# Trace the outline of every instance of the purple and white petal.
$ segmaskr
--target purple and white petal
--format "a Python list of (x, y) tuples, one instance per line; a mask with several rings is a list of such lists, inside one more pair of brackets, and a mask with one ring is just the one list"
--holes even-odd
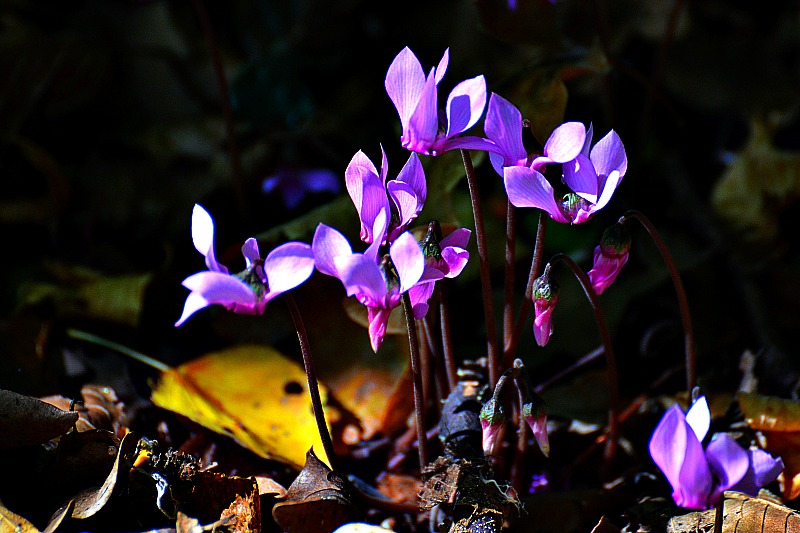
[(384, 187), (384, 182), (379, 175), (374, 165), (363, 152), (359, 151), (352, 158), (345, 172), (347, 190), (357, 210), (361, 223), (361, 231), (360, 236), (362, 241), (369, 243), (373, 241), (372, 227), (378, 213), (383, 209), (389, 210), (389, 206)]
[(390, 256), (398, 274), (400, 285), (400, 292), (402, 293), (408, 290), (420, 280), (425, 268), (425, 259), (419, 244), (410, 232), (405, 232), (398, 237), (392, 244), (390, 248)]
[(496, 144), (500, 150), (498, 154), (489, 154), (494, 170), (502, 176), (502, 167), (516, 165), (527, 158), (527, 153), (522, 142), (522, 116), (519, 110), (507, 100), (493, 92), (490, 97), (488, 110), (484, 125), (484, 130), (488, 138)]
[(592, 164), (590, 158), (580, 153), (574, 160), (568, 162), (563, 165), (563, 176), (565, 184), (574, 192), (582, 198), (593, 204), (597, 202), (598, 196), (600, 193), (598, 186), (598, 177)]
[(315, 232), (312, 242), (312, 249), (317, 270), (324, 274), (341, 279), (336, 267), (335, 258), (342, 256), (350, 257), (353, 254), (352, 249), (347, 239), (338, 231), (331, 227), (324, 224), (319, 224)]
[(427, 188), (424, 170), (417, 154), (413, 152), (397, 176), (396, 181), (406, 183), (414, 192), (420, 204), (424, 204), (427, 196)]
[(436, 138), (438, 130), (438, 106), (437, 89), (431, 72), (424, 85), (417, 106), (409, 120), (408, 127), (403, 130), (403, 146), (411, 150), (424, 153)]
[(334, 259), (341, 276), (340, 278), (346, 290), (348, 296), (358, 295), (360, 299), (365, 298), (373, 302), (380, 302), (385, 301), (387, 291), (386, 282), (377, 264), (369, 258), (360, 254), (354, 254), (348, 257), (341, 256)]
[(251, 237), (246, 240), (242, 247), (242, 253), (246, 261), (246, 266), (249, 268), (252, 264), (260, 259), (260, 253), (257, 240)]
[[(397, 213), (399, 214), (399, 221), (397, 225), (397, 230), (403, 231), (408, 224), (417, 217), (423, 206), (422, 202), (420, 202), (414, 190), (406, 184), (392, 179), (387, 185), (387, 190), (389, 197), (394, 205)], [(392, 241), (396, 235), (389, 235), (389, 241)]]
[(408, 292), (415, 319), (420, 319), (425, 317), (429, 309), (428, 302), (433, 293), (435, 286), (435, 282), (433, 281), (423, 283), (419, 283), (410, 288)]
[(409, 121), (417, 106), (425, 83), (425, 74), (419, 61), (409, 48), (405, 47), (394, 59), (388, 70), (385, 82), (386, 91), (396, 108), (400, 117), (403, 131), (408, 129)]
[(199, 310), (208, 306), (210, 303), (198, 293), (192, 292), (187, 296), (181, 317), (175, 323), (175, 328), (183, 324), (189, 317)]
[(381, 210), (376, 217), (372, 228), (372, 232), (374, 239), (363, 255), (371, 260), (372, 262), (377, 264), (380, 245), (384, 242), (388, 228), (389, 214), (389, 209), (385, 210)]
[(437, 87), (447, 70), (449, 62), (449, 48), (447, 48), (444, 53), (440, 61), (435, 70), (435, 82)]
[(218, 272), (204, 271), (195, 274), (187, 278), (182, 282), (183, 286), (200, 295), (211, 304), (219, 304), (227, 306), (235, 303), (250, 305), (256, 305), (257, 297), (252, 288), (238, 278)]
[(474, 136), (458, 136), (454, 137), (450, 137), (445, 139), (441, 147), (441, 153), (456, 149), (475, 150), (486, 151), (492, 153), (497, 152), (499, 149), (495, 143), (488, 139)]
[(264, 262), (264, 268), (267, 278), (269, 291), (265, 297), (269, 301), (277, 295), (297, 287), (310, 277), (314, 269), (314, 254), (311, 246), (305, 243), (295, 242), (290, 242), (277, 247), (268, 254)]
[(554, 130), (546, 142), (544, 148), (544, 155), (553, 162), (558, 163), (564, 163), (570, 161), (579, 155), (583, 148), (586, 137), (586, 130), (584, 125), (579, 122), (568, 122), (561, 125)]
[(526, 167), (505, 167), (504, 172), (504, 179), (506, 191), (510, 202), (517, 207), (535, 207), (546, 211), (554, 220), (564, 223), (570, 222), (564, 215), (559, 204), (555, 201), (553, 188), (540, 172)]
[(214, 237), (215, 229), (213, 220), (209, 213), (199, 204), (195, 204), (192, 215), (192, 223), (191, 227), (193, 243), (195, 247), (205, 258), (205, 262), (209, 270), (226, 273), (229, 272), (227, 268), (216, 261), (214, 247)]
[(733, 438), (725, 434), (717, 434), (706, 448), (706, 455), (709, 466), (716, 477), (717, 482), (709, 498), (709, 504), (715, 504), (722, 495), (722, 493), (738, 483), (745, 475), (749, 466), (749, 455)]
[(604, 137), (592, 148), (590, 157), (597, 174), (600, 176), (610, 176), (612, 172), (617, 171), (622, 179), (627, 171), (627, 158), (624, 146), (617, 133), (612, 130)]
[(448, 123), (446, 136), (449, 137), (461, 133), (476, 124), (480, 118), (486, 105), (486, 83), (483, 74), (461, 82), (451, 91), (446, 104), (446, 112)]
[(697, 399), (690, 407), (685, 416), (686, 421), (694, 432), (698, 440), (702, 442), (707, 434), (710, 427), (711, 419), (711, 415), (707, 400), (704, 395), (700, 395)]
[(445, 276), (449, 278), (457, 277), (467, 265), (469, 258), (469, 252), (462, 248), (450, 246), (442, 249), (442, 258), (446, 265), (447, 269)]
[(760, 489), (766, 485), (774, 481), (780, 475), (784, 468), (783, 462), (781, 458), (776, 458), (760, 448), (752, 447), (748, 450), (749, 462), (749, 467), (747, 472), (743, 478), (734, 486), (729, 489), (734, 490), (753, 496), (757, 496)]
[(464, 228), (458, 228), (442, 239), (439, 246), (443, 249), (448, 247), (467, 248), (471, 234), (471, 230)]

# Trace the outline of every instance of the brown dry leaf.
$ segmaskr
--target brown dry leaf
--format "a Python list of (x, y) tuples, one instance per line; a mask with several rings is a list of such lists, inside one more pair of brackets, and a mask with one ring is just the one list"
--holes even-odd
[[(738, 492), (726, 492), (724, 506), (723, 533), (795, 533), (800, 531), (800, 513), (792, 509), (761, 498), (754, 498)], [(695, 512), (672, 518), (667, 525), (667, 533), (693, 533), (699, 531), (713, 531), (716, 509), (699, 512)]]
[(261, 523), (261, 510), (257, 481), (252, 477), (229, 476), (221, 473), (204, 471), (196, 474), (189, 485), (173, 484), (173, 495), (178, 501), (181, 510), (196, 518), (202, 523), (209, 523), (220, 518), (229, 525), (229, 529), (243, 532), (257, 529), (256, 525)]
[(343, 524), (353, 521), (357, 516), (356, 510), (344, 488), (342, 480), (337, 476), (309, 450), (305, 466), (288, 490), (285, 500), (276, 504), (272, 512), (275, 522), (285, 531), (292, 533), (330, 533)]
[(221, 526), (227, 524), (228, 519), (222, 519), (204, 526), (200, 525), (200, 521), (181, 512), (178, 512), (176, 522), (176, 527), (174, 531), (177, 533), (199, 533), (214, 532)]
[[(76, 403), (71, 407), (80, 416), (75, 425), (76, 429), (80, 432), (96, 429), (106, 430), (118, 435), (120, 428), (126, 425), (125, 406), (118, 398), (113, 388), (107, 386), (90, 384), (82, 386), (81, 391), (82, 403)], [(66, 411), (70, 410), (73, 400), (59, 395), (42, 397), (41, 400)]]
[(62, 435), (69, 431), (78, 419), (78, 413), (65, 411), (38, 399), (5, 390), (0, 390), (0, 450), (5, 450), (42, 444)]
[(133, 433), (128, 433), (120, 444), (118, 454), (111, 470), (102, 486), (98, 488), (82, 492), (73, 499), (74, 507), (71, 517), (80, 519), (89, 518), (102, 509), (111, 497), (118, 481), (123, 477), (127, 476), (129, 468), (128, 461), (132, 456), (139, 441), (139, 436)]
[(279, 498), (283, 498), (286, 496), (287, 490), (277, 482), (270, 478), (261, 476), (255, 476), (258, 488), (259, 495), (271, 494), (276, 496)]
[(772, 240), (779, 226), (778, 220), (782, 207), (800, 196), (800, 154), (776, 149), (772, 144), (768, 127), (762, 120), (754, 119), (751, 122), (751, 134), (749, 142), (737, 156), (717, 183), (712, 194), (712, 204), (718, 216), (726, 220), (733, 229), (742, 232), (745, 238), (753, 241)]
[[(312, 446), (326, 459), (313, 414), (305, 373), (301, 366), (270, 347), (257, 345), (243, 345), (218, 352), (214, 352), (164, 372), (152, 391), (151, 399), (155, 405), (182, 415), (211, 430), (233, 438), (243, 446), (264, 458), (279, 460), (301, 468), (305, 460), (305, 450)], [(324, 405), (327, 395), (327, 389), (320, 384), (320, 392)]]
[(753, 429), (762, 432), (766, 440), (766, 448), (772, 455), (781, 457), (784, 464), (784, 471), (779, 478), (783, 495), (786, 500), (792, 500), (800, 495), (800, 400), (790, 400), (741, 392), (736, 395), (747, 424)]
[(12, 512), (6, 508), (0, 503), (0, 533), (39, 533), (38, 529), (26, 519)]

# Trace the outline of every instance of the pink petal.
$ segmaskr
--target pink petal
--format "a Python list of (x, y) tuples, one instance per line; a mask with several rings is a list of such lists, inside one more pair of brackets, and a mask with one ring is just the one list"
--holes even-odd
[(554, 130), (546, 142), (544, 148), (544, 155), (551, 159), (554, 163), (564, 163), (570, 161), (579, 155), (583, 147), (586, 136), (586, 130), (583, 124), (579, 122), (569, 122), (563, 124)]
[(398, 175), (396, 181), (402, 182), (408, 185), (414, 192), (420, 204), (424, 204), (427, 196), (427, 188), (424, 170), (417, 154), (412, 153)]
[(457, 85), (449, 95), (446, 106), (446, 112), (448, 120), (448, 124), (446, 136), (450, 137), (459, 134), (473, 126), (480, 119), (486, 104), (486, 85), (484, 75), (479, 75), (472, 79), (463, 81)]
[(417, 106), (425, 83), (425, 75), (420, 63), (411, 50), (406, 46), (395, 58), (389, 67), (385, 81), (385, 87), (400, 116), (403, 132), (408, 129), (409, 121)]
[(324, 224), (319, 224), (315, 232), (312, 243), (312, 248), (317, 270), (324, 274), (335, 277), (340, 278), (339, 274), (336, 268), (335, 258), (342, 256), (349, 256), (353, 254), (352, 250), (346, 238), (338, 231)]
[(442, 239), (439, 246), (443, 249), (448, 247), (465, 248), (467, 247), (471, 234), (471, 230), (464, 228), (458, 228)]
[(431, 281), (426, 283), (419, 283), (410, 288), (408, 292), (412, 307), (415, 320), (416, 319), (420, 319), (425, 317), (429, 309), (428, 301), (432, 295), (435, 287), (435, 282)]
[(230, 275), (217, 272), (206, 271), (197, 273), (185, 279), (182, 284), (193, 292), (198, 293), (210, 304), (220, 304), (227, 307), (237, 304), (253, 306), (257, 304), (257, 296), (249, 286), (242, 281)]
[(403, 146), (418, 152), (417, 147), (423, 147), (427, 143), (433, 143), (436, 138), (438, 131), (438, 108), (437, 89), (434, 81), (433, 72), (428, 76), (421, 93), (417, 105), (409, 120), (407, 128), (404, 128), (404, 139)]
[(360, 297), (365, 297), (371, 301), (377, 303), (385, 301), (387, 293), (386, 283), (377, 264), (369, 258), (360, 254), (354, 254), (348, 257), (342, 256), (335, 258), (337, 269), (340, 273), (340, 279), (344, 285), (348, 296), (358, 295)]
[(314, 269), (314, 255), (312, 249), (308, 244), (297, 242), (290, 242), (277, 247), (268, 254), (264, 263), (264, 268), (267, 278), (269, 291), (265, 297), (267, 301), (282, 293), (297, 287), (310, 277)]
[(400, 283), (400, 292), (402, 293), (408, 290), (419, 281), (423, 273), (425, 266), (425, 259), (418, 243), (410, 232), (405, 232), (396, 239), (390, 248), (390, 256), (397, 271)]
[(376, 353), (380, 347), (384, 338), (389, 317), (391, 313), (391, 309), (368, 307), (369, 333), (372, 350)]
[(462, 248), (449, 246), (442, 249), (442, 260), (446, 263), (447, 267), (446, 277), (451, 278), (457, 277), (467, 265), (469, 258), (469, 252)]
[(199, 310), (209, 305), (209, 302), (199, 294), (192, 291), (187, 297), (181, 317), (175, 322), (175, 327), (182, 325), (189, 317)]
[(504, 172), (504, 179), (506, 191), (510, 202), (517, 207), (535, 207), (546, 211), (554, 220), (564, 223), (570, 222), (563, 214), (559, 205), (555, 200), (553, 188), (540, 172), (526, 167), (505, 167)]

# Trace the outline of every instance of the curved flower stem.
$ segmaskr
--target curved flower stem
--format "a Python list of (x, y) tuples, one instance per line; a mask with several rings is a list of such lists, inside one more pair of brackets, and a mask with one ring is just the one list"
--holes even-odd
[(304, 367), (306, 373), (313, 410), (319, 434), (326, 454), (332, 470), (339, 471), (338, 462), (334, 450), (332, 439), (327, 427), (316, 375), (315, 367), (302, 316), (291, 293), (287, 292), (283, 296), (288, 305), (291, 316), (294, 323), (302, 355)]
[(488, 350), (488, 379), (490, 387), (496, 383), (499, 369), (499, 358), (497, 344), (497, 336), (493, 309), (491, 284), (488, 260), (488, 254), (484, 224), (475, 174), (471, 158), (467, 150), (460, 149), (464, 164), (474, 216), (480, 268), (480, 276), (483, 296)]
[(558, 262), (562, 262), (568, 266), (580, 283), (592, 307), (602, 340), (607, 363), (607, 378), (609, 386), (609, 429), (604, 456), (609, 466), (616, 450), (618, 438), (619, 387), (616, 360), (610, 336), (604, 316), (597, 300), (597, 296), (588, 277), (571, 258), (563, 254), (558, 254), (550, 260), (550, 265), (554, 266)]
[(636, 211), (628, 211), (618, 220), (621, 224), (630, 219), (635, 219), (644, 227), (658, 248), (669, 272), (675, 287), (684, 332), (685, 346), (686, 385), (688, 391), (692, 391), (696, 385), (696, 348), (691, 317), (688, 301), (681, 277), (670, 253), (659, 233), (646, 216)]
[(446, 280), (442, 280), (437, 283), (440, 293), (440, 301), (439, 305), (441, 333), (442, 339), (443, 355), (449, 388), (451, 391), (457, 386), (457, 366), (455, 361), (451, 331), (450, 326), (450, 319), (448, 301), (448, 292), (445, 281)]
[(413, 380), (413, 388), (415, 411), (415, 419), (418, 443), (420, 470), (421, 476), (424, 469), (428, 464), (427, 443), (427, 438), (425, 428), (425, 418), (424, 414), (425, 406), (423, 394), (423, 386), (418, 341), (410, 296), (407, 292), (402, 295), (401, 300), (406, 321), (409, 343), (411, 369)]
[(241, 161), (231, 106), (227, 80), (219, 51), (219, 48), (207, 10), (201, 0), (190, 0), (193, 9), (197, 17), (206, 40), (208, 44), (220, 94), (220, 99), (228, 140), (228, 148), (232, 171), (232, 177), (234, 193), (241, 213), (245, 220), (247, 216), (247, 206), (245, 198)]
[(533, 305), (532, 299), (533, 287), (535, 280), (540, 274), (543, 255), (543, 251), (547, 222), (547, 216), (540, 210), (536, 237), (529, 276), (525, 294), (521, 307), (520, 312), (511, 337), (505, 339), (503, 362), (504, 367), (511, 365), (525, 323)]
[(506, 230), (506, 253), (505, 258), (504, 291), (503, 328), (504, 351), (506, 346), (513, 335), (514, 323), (514, 302), (513, 298), (514, 294), (514, 274), (516, 231), (516, 223), (515, 208), (512, 203), (508, 200), (507, 205)]

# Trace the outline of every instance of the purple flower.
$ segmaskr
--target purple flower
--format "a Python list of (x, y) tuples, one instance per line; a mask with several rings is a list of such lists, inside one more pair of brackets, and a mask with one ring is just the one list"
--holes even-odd
[(371, 244), (374, 238), (372, 231), (377, 215), (382, 211), (391, 213), (387, 239), (388, 244), (393, 242), (417, 216), (423, 207), (427, 193), (424, 171), (417, 155), (413, 152), (395, 180), (386, 181), (388, 166), (386, 155), (381, 146), (382, 158), (380, 175), (368, 157), (361, 150), (353, 156), (345, 172), (347, 190), (358, 212), (361, 223), (361, 240)]
[(631, 245), (631, 236), (623, 224), (617, 223), (607, 228), (604, 232), (599, 246), (595, 247), (594, 254), (593, 268), (588, 273), (592, 285), (597, 295), (602, 294), (615, 280), (628, 259)]
[(547, 429), (547, 414), (544, 408), (543, 402), (540, 400), (537, 401), (529, 397), (522, 407), (522, 416), (530, 428), (535, 438), (540, 449), (545, 456), (549, 456), (550, 447)]
[(461, 82), (451, 91), (446, 103), (446, 123), (440, 124), (437, 87), (445, 73), (449, 62), (449, 48), (444, 54), (437, 67), (433, 68), (426, 77), (419, 61), (407, 46), (394, 59), (388, 70), (385, 82), (386, 89), (399, 114), (403, 132), (401, 138), (402, 146), (409, 150), (423, 154), (436, 156), (446, 151), (459, 148), (485, 150), (491, 147), (490, 141), (477, 137), (457, 137), (478, 122), (486, 104), (486, 83), (482, 75)]
[(286, 207), (290, 210), (295, 209), (308, 193), (316, 193), (323, 192), (340, 193), (340, 183), (338, 177), (333, 171), (326, 169), (312, 169), (282, 168), (277, 170), (275, 174), (266, 178), (262, 184), (262, 191), (268, 194), (274, 191), (279, 191)]
[(243, 314), (261, 314), (269, 301), (280, 294), (296, 287), (309, 278), (314, 269), (314, 260), (311, 248), (307, 243), (290, 242), (273, 249), (265, 259), (261, 259), (257, 242), (254, 238), (247, 239), (242, 248), (247, 268), (239, 274), (230, 274), (227, 268), (217, 262), (214, 251), (214, 221), (202, 206), (195, 204), (192, 217), (192, 235), (195, 248), (204, 256), (208, 271), (199, 272), (185, 279), (182, 284), (191, 291), (186, 300), (182, 315), (174, 326), (179, 326), (197, 311), (211, 304), (219, 304), (236, 313)]
[(534, 305), (534, 317), (533, 328), (536, 341), (539, 346), (545, 346), (548, 342), (553, 330), (552, 319), (552, 315), (558, 300), (558, 287), (556, 283), (549, 278), (549, 266), (548, 264), (543, 275), (536, 279), (534, 283), (532, 297)]
[(455, 230), (442, 240), (440, 236), (441, 232), (438, 222), (433, 221), (429, 225), (428, 231), (421, 243), (422, 251), (426, 261), (423, 275), (419, 282), (411, 288), (409, 292), (415, 319), (421, 319), (427, 314), (429, 307), (427, 303), (433, 293), (436, 281), (445, 278), (453, 278), (458, 276), (466, 266), (469, 258), (469, 253), (466, 249), (472, 232), (464, 227)]
[(528, 154), (524, 147), (522, 139), (523, 121), (520, 111), (507, 100), (493, 92), (490, 97), (484, 128), (487, 137), (495, 144), (495, 148), (490, 154), (490, 160), (493, 167), (500, 176), (504, 175), (503, 167), (516, 166), (530, 166)]
[(695, 509), (706, 509), (715, 505), (725, 490), (739, 490), (755, 496), (759, 487), (774, 480), (783, 469), (781, 458), (775, 459), (764, 451), (747, 452), (727, 434), (717, 434), (704, 451), (702, 443), (709, 429), (711, 416), (705, 396), (700, 396), (685, 415), (678, 405), (667, 410), (652, 435), (649, 446), (651, 456), (658, 467), (662, 470), (673, 489), (673, 498), (678, 506)]
[(348, 296), (355, 296), (361, 304), (367, 306), (371, 346), (376, 353), (383, 340), (391, 310), (399, 305), (401, 296), (419, 281), (425, 268), (425, 260), (417, 242), (409, 232), (403, 233), (391, 244), (389, 254), (379, 259), (378, 249), (384, 237), (387, 223), (386, 211), (382, 210), (376, 217), (372, 230), (373, 242), (363, 254), (353, 253), (347, 238), (331, 227), (320, 224), (315, 233), (312, 244), (317, 270), (342, 281)]
[[(627, 159), (623, 145), (618, 135), (612, 130), (591, 149), (592, 129), (587, 132), (582, 123), (568, 122), (555, 129), (545, 144), (543, 155), (534, 159), (530, 165), (504, 166), (503, 173), (506, 191), (512, 204), (518, 207), (536, 207), (544, 210), (557, 222), (577, 224), (588, 220), (608, 203), (627, 170)], [(554, 189), (541, 172), (547, 164), (562, 164), (563, 182), (573, 191), (564, 195), (561, 201), (556, 201)], [(505, 129), (511, 129), (511, 119), (509, 114), (501, 115)]]

